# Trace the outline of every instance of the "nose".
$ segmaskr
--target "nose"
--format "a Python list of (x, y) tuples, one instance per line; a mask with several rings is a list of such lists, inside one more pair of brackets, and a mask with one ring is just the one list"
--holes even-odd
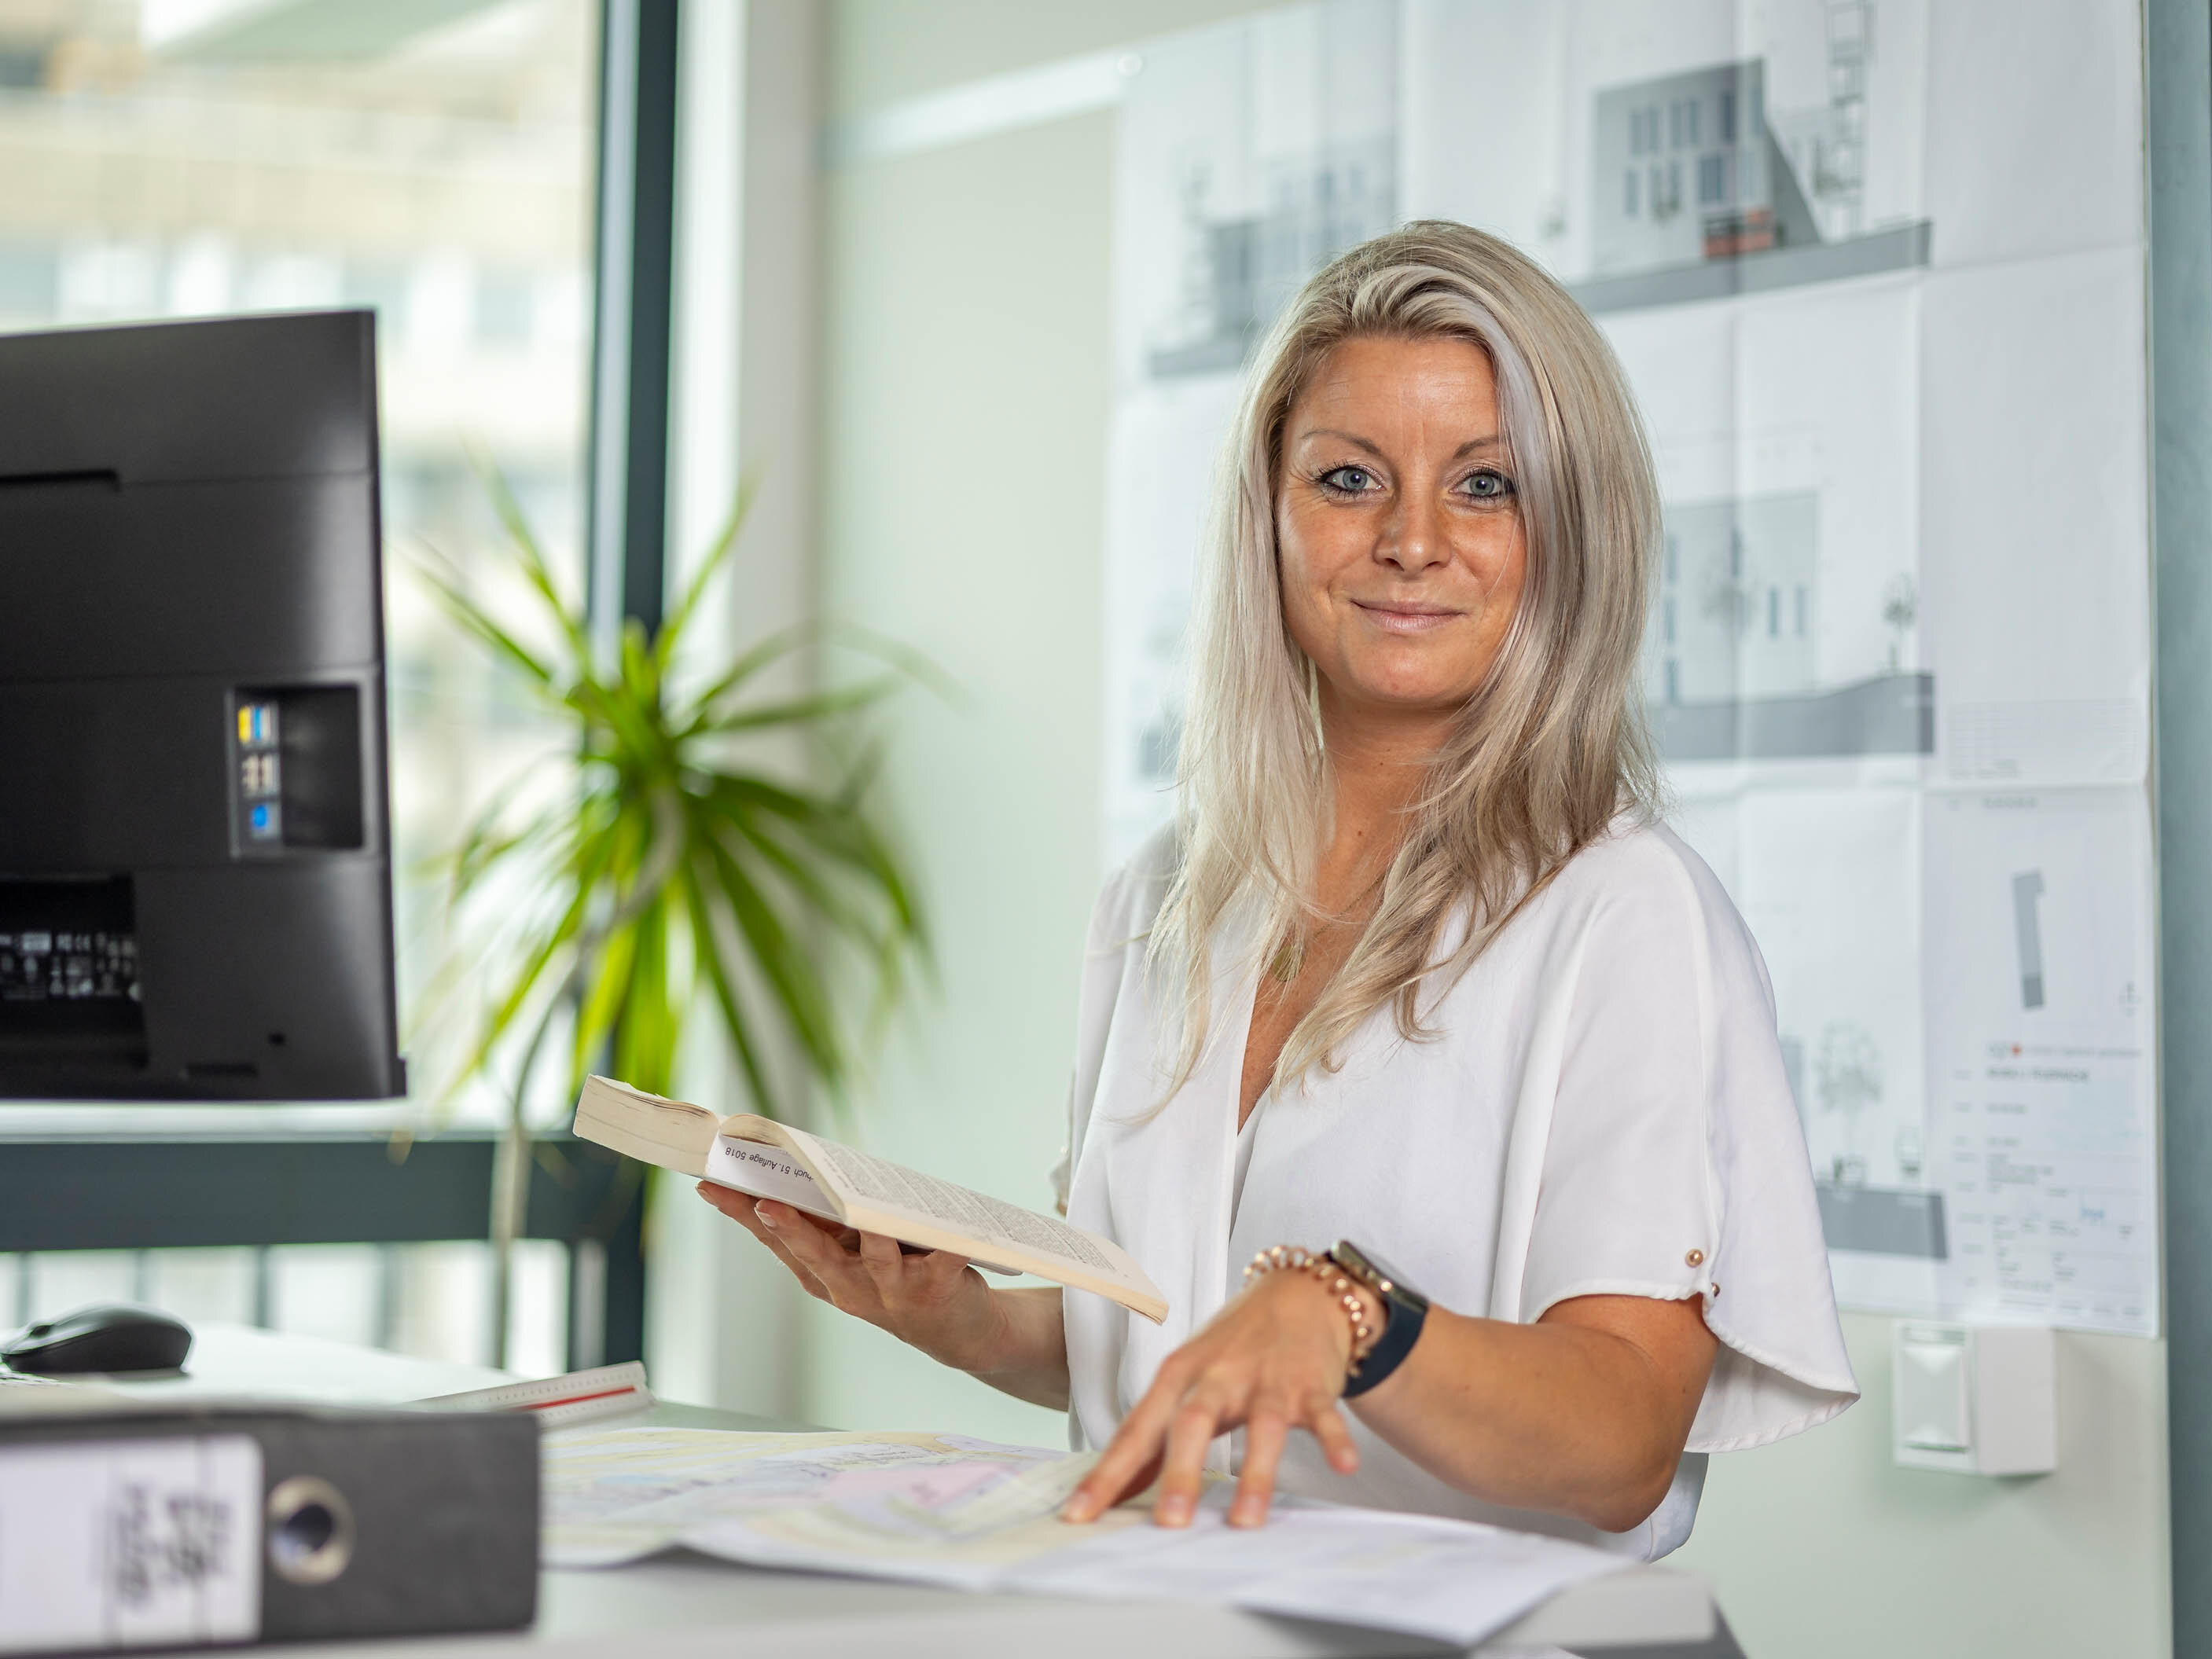
[(1412, 491), (1400, 496), (1393, 512), (1383, 524), (1373, 554), (1376, 561), (1407, 575), (1418, 574), (1448, 562), (1449, 555), (1439, 508), (1426, 491)]

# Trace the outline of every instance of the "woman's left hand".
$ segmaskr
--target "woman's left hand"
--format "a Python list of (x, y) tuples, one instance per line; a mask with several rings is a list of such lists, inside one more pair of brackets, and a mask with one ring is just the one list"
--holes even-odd
[(1334, 1469), (1348, 1475), (1358, 1468), (1358, 1450), (1338, 1405), (1352, 1357), (1352, 1329), (1344, 1307), (1316, 1277), (1304, 1271), (1279, 1270), (1262, 1276), (1162, 1364), (1152, 1386), (1123, 1421), (1103, 1455), (1062, 1508), (1063, 1519), (1085, 1522), (1146, 1485), (1156, 1468), (1160, 1475), (1154, 1517), (1161, 1526), (1187, 1526), (1199, 1498), (1206, 1455), (1213, 1438), (1241, 1425), (1246, 1429), (1243, 1462), (1228, 1518), (1231, 1525), (1257, 1526), (1265, 1520), (1288, 1433), (1300, 1427), (1316, 1435)]

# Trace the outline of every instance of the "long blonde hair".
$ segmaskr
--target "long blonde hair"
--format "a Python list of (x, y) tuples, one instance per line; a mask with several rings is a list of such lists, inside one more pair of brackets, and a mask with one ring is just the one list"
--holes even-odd
[[(1249, 926), (1250, 959), (1226, 965), (1243, 974), (1323, 918), (1310, 896), (1316, 862), (1330, 830), (1334, 797), (1330, 763), (1310, 696), (1313, 665), (1287, 631), (1279, 574), (1274, 516), (1285, 420), (1311, 375), (1336, 345), (1353, 337), (1463, 339), (1483, 348), (1493, 368), (1507, 461), (1516, 482), (1528, 573), (1517, 612), (1485, 684), (1468, 702), (1428, 773), (1362, 937), (1285, 1042), (1276, 1072), (1279, 1086), (1336, 1063), (1342, 1043), (1387, 1001), (1405, 1038), (1424, 1036), (1418, 994), (1432, 975), (1449, 985), (1565, 862), (1626, 811), (1651, 811), (1658, 792), (1636, 676), (1661, 518), (1654, 469), (1640, 418), (1613, 353), (1589, 319), (1553, 279), (1504, 241), (1455, 222), (1422, 221), (1349, 250), (1308, 283), (1269, 333), (1250, 375), (1220, 469), (1199, 575), (1190, 695), (1181, 743), (1177, 870), (1147, 945), (1149, 966), (1181, 988), (1184, 1031), (1170, 1094), (1190, 1076), (1206, 1044), (1217, 935), (1231, 919)], [(1453, 918), (1465, 909), (1467, 930), (1446, 952)]]

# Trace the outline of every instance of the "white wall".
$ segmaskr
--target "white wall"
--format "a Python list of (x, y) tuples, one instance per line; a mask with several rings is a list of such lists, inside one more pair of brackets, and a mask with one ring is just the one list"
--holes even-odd
[(1846, 1314), (1844, 1332), (1864, 1398), (1831, 1425), (1768, 1448), (1714, 1457), (1695, 1534), (1676, 1559), (1708, 1575), (1747, 1653), (1801, 1659), (1954, 1659), (1986, 1655), (2025, 1659), (2160, 1659), (2171, 1653), (2165, 1344), (2136, 1339), (2063, 1334), (2059, 1337), (2060, 1469), (2051, 1476), (1994, 1479), (1896, 1468), (1890, 1458), (1890, 1328), (1888, 1318)]
[[(921, 647), (962, 684), (963, 707), (909, 696), (893, 752), (890, 794), (926, 880), (942, 984), (918, 998), (885, 1062), (863, 1129), (869, 1146), (1020, 1200), (1049, 1203), (1046, 1176), (1063, 1141), (1079, 951), (1099, 878), (1100, 544), (1108, 392), (1110, 117), (1095, 113), (926, 155), (833, 169), (824, 181), (823, 413), (819, 480), (823, 600), (829, 614), (858, 619)], [(829, 106), (841, 113), (1249, 8), (1147, 1), (1103, 8), (994, 0), (842, 0), (830, 9)], [(823, 1308), (812, 1307), (804, 1401), (811, 1415), (832, 1425), (951, 1428), (1039, 1444), (1064, 1440), (1061, 1417), (1002, 1398)]]
[[(1078, 951), (1097, 874), (1099, 529), (1106, 419), (1111, 118), (1094, 113), (933, 153), (836, 168), (824, 179), (823, 403), (818, 486), (822, 597), (828, 607), (920, 645), (964, 684), (967, 707), (908, 702), (896, 752), (891, 790), (933, 902), (943, 981), (917, 1005), (884, 1064), (865, 1133), (871, 1146), (1036, 1202), (1061, 1138)], [(1894, 1469), (1888, 1462), (1888, 1321), (1852, 1316), (1846, 1329), (1867, 1400), (1834, 1424), (1779, 1446), (1716, 1459), (1698, 1532), (1682, 1559), (1711, 1575), (1748, 1652), (1760, 1656), (2162, 1656), (2168, 1652), (2164, 1345), (2075, 1336), (2062, 1341), (2063, 1470), (2044, 1480), (1989, 1480)], [(1255, 9), (1231, 0), (1091, 7), (1012, 0), (837, 0), (830, 11), (828, 107), (847, 116), (948, 85)], [(953, 1428), (1043, 1444), (1059, 1440), (1060, 1420), (939, 1370), (864, 1328), (809, 1306), (801, 1409), (831, 1425)]]

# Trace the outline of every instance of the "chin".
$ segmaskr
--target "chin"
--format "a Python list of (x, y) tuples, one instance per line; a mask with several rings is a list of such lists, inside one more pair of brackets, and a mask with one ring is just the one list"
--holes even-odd
[(1412, 681), (1389, 678), (1357, 678), (1347, 689), (1350, 700), (1373, 708), (1392, 710), (1408, 714), (1440, 714), (1455, 711), (1465, 704), (1473, 692), (1455, 682), (1448, 684), (1428, 680)]
[(1340, 683), (1351, 697), (1370, 704), (1431, 712), (1456, 708), (1467, 701), (1481, 678), (1465, 674), (1463, 662), (1443, 663), (1424, 659), (1431, 653), (1390, 653), (1397, 659), (1353, 661)]

